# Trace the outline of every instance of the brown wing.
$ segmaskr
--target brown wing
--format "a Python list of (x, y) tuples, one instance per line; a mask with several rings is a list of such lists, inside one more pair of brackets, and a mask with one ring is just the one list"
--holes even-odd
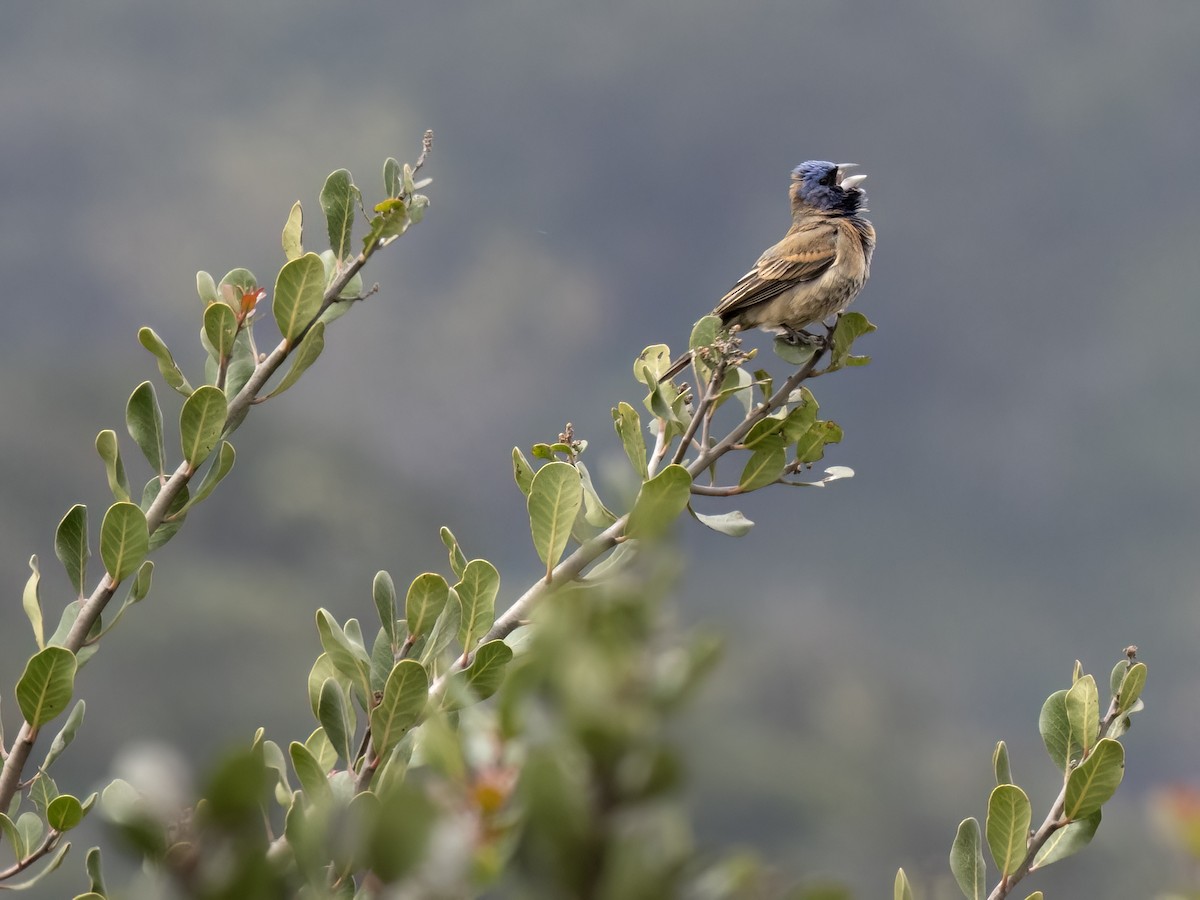
[(826, 218), (811, 218), (794, 227), (781, 241), (763, 253), (752, 270), (744, 275), (722, 299), (713, 313), (727, 320), (735, 313), (771, 299), (799, 283), (813, 280), (826, 271), (836, 260), (838, 231), (834, 223)]

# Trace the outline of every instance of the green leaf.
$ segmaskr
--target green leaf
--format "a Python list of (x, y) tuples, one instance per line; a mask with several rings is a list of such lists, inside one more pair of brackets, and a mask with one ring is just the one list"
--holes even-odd
[(1077, 852), (1090, 842), (1100, 824), (1102, 815), (1101, 810), (1098, 810), (1091, 815), (1058, 829), (1052, 833), (1036, 855), (1030, 871), (1050, 865)]
[(491, 628), (495, 617), (495, 602), (500, 587), (500, 576), (495, 567), (487, 560), (477, 559), (468, 562), (461, 579), (453, 588), (461, 603), (461, 618), (458, 633), (459, 641), (465, 652), (470, 650), (474, 643)]
[(894, 900), (914, 900), (912, 890), (903, 868), (899, 868), (897, 872), (894, 883), (894, 889), (893, 894)]
[(1118, 709), (1121, 714), (1130, 712), (1139, 699), (1145, 686), (1148, 670), (1144, 663), (1138, 662), (1130, 667), (1124, 676), (1116, 693), (1118, 700)]
[(950, 854), (950, 868), (958, 885), (968, 900), (983, 900), (986, 889), (986, 870), (982, 852), (982, 845), (978, 821), (972, 817), (964, 820), (959, 825)]
[(233, 467), (236, 457), (235, 448), (227, 441), (222, 441), (217, 455), (200, 484), (195, 494), (190, 497), (185, 508), (189, 509), (207, 498), (230, 471)]
[(253, 375), (257, 365), (257, 359), (249, 339), (249, 332), (243, 328), (237, 335), (233, 343), (232, 354), (227, 365), (224, 386), (223, 390), (228, 398), (235, 398)]
[(445, 608), (437, 620), (420, 654), (420, 662), (430, 670), (436, 671), (438, 659), (457, 637), (462, 619), (462, 604), (457, 592), (451, 588)]
[(787, 338), (779, 337), (773, 343), (773, 349), (776, 355), (785, 362), (798, 368), (808, 364), (817, 352), (817, 345), (804, 341), (793, 342)]
[(41, 766), (43, 772), (48, 771), (57, 759), (73, 741), (79, 728), (82, 723), (86, 709), (85, 701), (80, 698), (76, 703), (63, 726), (53, 740)]
[(290, 211), (282, 233), (282, 247), (287, 260), (294, 260), (303, 255), (302, 238), (303, 216), (301, 203), (296, 200)]
[(329, 175), (320, 193), (320, 204), (326, 218), (330, 247), (339, 260), (345, 259), (350, 252), (353, 224), (356, 207), (361, 206), (361, 192), (353, 183), (351, 173), (344, 169), (338, 169)]
[(119, 502), (112, 505), (107, 511), (102, 522), (100, 536), (100, 554), (106, 570), (114, 584), (118, 584), (140, 566), (149, 549), (149, 536), (145, 515), (137, 505), (129, 502)]
[(84, 812), (81, 802), (74, 796), (63, 794), (55, 798), (49, 805), (46, 812), (47, 823), (56, 831), (65, 832), (74, 828), (83, 820)]
[(291, 367), (285, 376), (279, 383), (264, 399), (276, 396), (287, 390), (297, 382), (302, 374), (312, 365), (323, 352), (325, 323), (318, 320), (306, 334), (292, 355)]
[(1011, 875), (1020, 867), (1026, 855), (1031, 813), (1031, 807), (1028, 797), (1022, 789), (1012, 784), (1002, 784), (994, 788), (989, 798), (986, 825), (986, 837), (994, 861), (1003, 875)]
[(354, 686), (363, 702), (370, 695), (369, 680), (369, 659), (364, 649), (351, 642), (343, 630), (326, 610), (319, 609), (316, 617), (319, 636), (322, 646), (334, 666)]
[[(531, 483), (527, 504), (533, 542), (540, 558), (546, 566), (547, 580), (551, 577), (552, 570), (561, 557), (568, 541), (575, 518), (582, 504), (582, 487), (579, 474), (573, 466), (564, 462), (549, 462), (536, 472)], [(464, 620), (470, 615), (464, 598)]]
[(45, 647), (44, 636), (44, 621), (39, 593), (40, 573), (37, 556), (32, 554), (29, 561), (31, 573), (23, 591), (23, 608), (33, 630), (36, 643), (40, 650)]
[(1089, 752), (1098, 738), (1099, 724), (1099, 700), (1098, 689), (1094, 678), (1089, 674), (1076, 680), (1067, 693), (1066, 702), (1067, 715), (1073, 741), (1077, 741), (1085, 754)]
[(581, 461), (577, 461), (575, 466), (579, 474), (583, 493), (583, 516), (585, 521), (596, 528), (601, 529), (606, 528), (617, 521), (617, 516), (606, 507), (596, 491), (587, 468)]
[(454, 710), (486, 699), (496, 692), (503, 681), (506, 668), (513, 656), (513, 650), (502, 640), (495, 640), (482, 645), (474, 652), (470, 665), (464, 670), (455, 673), (450, 680), (443, 704), (443, 709)]
[(317, 315), (323, 302), (325, 287), (325, 269), (318, 255), (311, 252), (284, 265), (277, 278), (272, 306), (274, 317), (282, 335), (290, 343), (295, 342)]
[(402, 174), (400, 165), (396, 159), (390, 157), (385, 161), (383, 172), (384, 191), (389, 198), (399, 197), (403, 192)]
[(644, 480), (647, 474), (647, 452), (639, 415), (631, 405), (623, 401), (612, 411), (615, 429), (628, 459), (639, 479)]
[(327, 678), (321, 685), (318, 701), (318, 719), (331, 743), (337, 752), (339, 757), (349, 762), (353, 761), (353, 752), (350, 746), (352, 730), (346, 696), (342, 688), (334, 678)]
[(386, 757), (409, 729), (420, 720), (428, 700), (429, 678), (425, 668), (414, 660), (401, 660), (393, 668), (387, 679), (379, 705), (371, 711), (370, 718), (373, 742), (376, 754), (381, 759)]
[(169, 387), (186, 397), (190, 395), (193, 389), (174, 360), (164, 341), (150, 327), (142, 327), (138, 333), (138, 338), (143, 347), (154, 355), (161, 375)]
[(217, 286), (211, 274), (203, 270), (199, 270), (196, 275), (196, 285), (198, 294), (201, 300), (206, 304), (210, 304), (220, 302), (220, 296), (218, 292)]
[(102, 871), (101, 850), (97, 847), (90, 848), (85, 857), (85, 867), (89, 880), (90, 892), (98, 896), (99, 900), (104, 900), (107, 896)]
[(325, 806), (332, 800), (332, 793), (323, 767), (305, 744), (294, 741), (289, 746), (289, 755), (295, 772), (302, 789), (312, 803), (319, 807)]
[(998, 741), (994, 750), (992, 759), (993, 765), (994, 775), (998, 785), (1013, 784), (1009, 759), (1007, 748), (1004, 741)]
[(1093, 752), (1071, 772), (1067, 779), (1064, 815), (1072, 821), (1087, 818), (1096, 812), (1113, 796), (1123, 777), (1124, 767), (1124, 750), (1120, 742), (1107, 738), (1099, 740)]
[(88, 539), (87, 510), (83, 504), (76, 504), (70, 508), (57, 527), (55, 534), (55, 553), (65, 569), (77, 596), (82, 596), (87, 579), (87, 568), (91, 553)]
[(141, 450), (154, 471), (159, 474), (163, 474), (165, 467), (163, 416), (152, 384), (147, 381), (139, 385), (131, 395), (127, 404), (126, 421), (129, 433)]
[(440, 536), (449, 553), (449, 563), (452, 571), (456, 578), (461, 578), (466, 566), (467, 561), (453, 533), (444, 525), (440, 530)]
[(203, 322), (204, 333), (214, 358), (219, 364), (232, 356), (234, 341), (238, 332), (238, 325), (236, 315), (233, 309), (225, 303), (209, 304), (204, 313)]
[(375, 216), (370, 220), (367, 233), (363, 239), (363, 251), (368, 255), (379, 247), (385, 246), (404, 233), (420, 217), (414, 217), (408, 200), (402, 197), (384, 199), (374, 207)]
[(318, 715), (318, 710), (321, 686), (326, 679), (332, 677), (340, 679), (344, 686), (349, 687), (351, 680), (340, 673), (332, 661), (328, 653), (322, 652), (315, 660), (310, 670), (307, 680), (307, 690), (311, 711), (314, 717)]
[(683, 466), (673, 464), (667, 467), (653, 478), (643, 484), (635, 500), (625, 531), (626, 538), (654, 539), (663, 535), (687, 506), (690, 497), (691, 477)]
[(786, 464), (786, 451), (781, 438), (777, 436), (770, 436), (763, 439), (747, 461), (739, 479), (739, 488), (745, 493), (776, 483), (783, 475)]
[(671, 363), (671, 357), (669, 347), (664, 344), (658, 344), (647, 347), (634, 362), (633, 370), (635, 378), (644, 385), (650, 386), (661, 379), (662, 375), (669, 367)]
[(1067, 711), (1067, 690), (1061, 690), (1051, 694), (1044, 703), (1039, 718), (1039, 729), (1046, 750), (1060, 771), (1065, 773), (1072, 763), (1078, 760), (1082, 754), (1082, 747), (1077, 736), (1072, 733), (1070, 720)]
[(869, 322), (865, 316), (857, 312), (848, 312), (840, 315), (834, 330), (830, 358), (829, 371), (833, 371), (845, 366), (859, 366), (869, 364), (870, 356), (850, 356), (850, 350), (857, 337), (876, 331), (876, 326)]
[(703, 524), (711, 529), (728, 536), (737, 537), (745, 536), (752, 528), (755, 522), (745, 517), (743, 513), (736, 510), (721, 514), (709, 515), (698, 513), (693, 510), (692, 515)]
[(372, 586), (372, 597), (382, 626), (387, 636), (391, 648), (394, 653), (398, 647), (396, 627), (397, 611), (395, 586), (392, 578), (388, 572), (381, 570), (375, 574)]
[(411, 641), (429, 633), (445, 605), (449, 594), (449, 586), (444, 577), (435, 573), (424, 573), (416, 577), (408, 589), (405, 602), (405, 616)]
[(531, 464), (518, 447), (514, 447), (512, 456), (513, 462), (514, 479), (522, 494), (528, 497), (531, 489), (534, 476), (534, 471)]
[(65, 648), (50, 646), (40, 651), (28, 660), (24, 671), (16, 686), (16, 695), (19, 707), (26, 722), (33, 728), (39, 728), (59, 715), (70, 702), (77, 665), (75, 655)]
[(227, 414), (227, 403), (225, 394), (213, 385), (204, 385), (194, 391), (184, 404), (180, 415), (180, 428), (182, 451), (187, 462), (195, 469), (208, 457), (219, 440), (224, 427)]
[(109, 488), (116, 500), (128, 500), (130, 496), (130, 490), (128, 481), (120, 454), (116, 433), (109, 428), (100, 432), (96, 439), (96, 448), (105, 466)]

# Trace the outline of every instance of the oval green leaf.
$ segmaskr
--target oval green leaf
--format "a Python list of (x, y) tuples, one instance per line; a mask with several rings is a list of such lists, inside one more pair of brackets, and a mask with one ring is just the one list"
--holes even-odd
[(448, 597), (450, 588), (444, 577), (435, 573), (423, 573), (415, 578), (408, 589), (405, 602), (405, 617), (412, 642), (430, 631), (444, 607)]
[(44, 622), (39, 593), (40, 572), (36, 555), (31, 555), (29, 564), (32, 571), (23, 591), (23, 608), (29, 620), (35, 636), (35, 641), (40, 649), (45, 646), (44, 635)]
[(1061, 690), (1050, 695), (1045, 702), (1039, 715), (1039, 729), (1045, 748), (1059, 770), (1065, 773), (1072, 762), (1080, 758), (1083, 749), (1073, 737), (1066, 704), (1067, 690)]
[(1101, 809), (1091, 815), (1056, 830), (1046, 841), (1036, 855), (1030, 871), (1044, 867), (1076, 853), (1090, 842), (1100, 824), (1102, 816)]
[(320, 193), (320, 204), (326, 218), (330, 246), (338, 259), (345, 259), (350, 250), (355, 209), (361, 204), (361, 193), (353, 183), (351, 173), (345, 169), (339, 169), (329, 175)]
[(640, 480), (645, 480), (647, 473), (647, 452), (639, 415), (631, 405), (623, 401), (612, 412), (614, 427), (632, 467)]
[(64, 567), (77, 596), (82, 596), (87, 579), (87, 570), (90, 553), (87, 528), (87, 508), (82, 504), (76, 504), (70, 508), (57, 527), (54, 542), (56, 555)]
[(86, 709), (85, 701), (80, 698), (76, 703), (63, 726), (53, 740), (41, 767), (43, 772), (48, 771), (60, 755), (72, 743), (83, 720)]
[(693, 511), (693, 515), (703, 524), (713, 530), (726, 535), (736, 537), (744, 536), (753, 528), (754, 522), (746, 517), (742, 512), (735, 510), (724, 514), (706, 515)]
[(388, 638), (393, 653), (397, 647), (396, 630), (397, 622), (396, 592), (393, 579), (388, 572), (381, 570), (374, 577), (372, 587), (372, 596), (382, 627)]
[(443, 526), (440, 530), (440, 538), (448, 550), (450, 567), (456, 578), (461, 578), (467, 563), (466, 558), (458, 543), (456, 538), (449, 528)]
[(894, 882), (893, 896), (894, 900), (914, 900), (912, 890), (903, 868), (899, 868), (897, 872)]
[(319, 692), (317, 716), (329, 740), (341, 758), (348, 761), (353, 760), (350, 742), (352, 735), (346, 696), (342, 688), (334, 678), (327, 678), (322, 684)]
[(224, 303), (213, 303), (206, 308), (203, 318), (204, 334), (208, 341), (210, 350), (214, 358), (220, 363), (232, 356), (234, 343), (238, 330), (237, 318), (233, 309)]
[(512, 454), (514, 479), (520, 491), (528, 498), (531, 489), (534, 473), (532, 466), (519, 448), (514, 447)]
[(100, 536), (100, 554), (106, 570), (114, 584), (118, 584), (141, 565), (149, 549), (149, 536), (145, 514), (137, 505), (130, 502), (118, 502), (108, 509), (102, 522)]
[(186, 397), (190, 395), (193, 389), (174, 360), (164, 341), (149, 327), (142, 327), (138, 333), (138, 338), (143, 347), (154, 355), (161, 375), (169, 387)]
[[(533, 542), (540, 558), (546, 566), (547, 579), (564, 552), (576, 516), (582, 504), (582, 487), (579, 474), (573, 466), (564, 462), (551, 462), (539, 469), (532, 479), (527, 504)], [(469, 615), (467, 603), (464, 599), (464, 613)]]
[(303, 216), (301, 203), (296, 201), (290, 211), (282, 233), (282, 248), (288, 261), (298, 258), (303, 254), (302, 239)]
[(1098, 738), (1099, 726), (1099, 697), (1098, 690), (1094, 677), (1089, 674), (1077, 679), (1067, 693), (1065, 704), (1072, 741), (1079, 744), (1085, 754), (1090, 751)]
[(507, 665), (512, 660), (513, 651), (502, 639), (482, 644), (475, 652), (468, 668), (454, 674), (447, 689), (443, 703), (443, 709), (454, 710), (486, 699), (498, 690), (503, 681)]
[(986, 890), (986, 870), (982, 852), (982, 844), (978, 821), (972, 817), (962, 821), (958, 828), (949, 857), (951, 871), (958, 885), (968, 900), (982, 900)]
[(370, 714), (372, 737), (376, 755), (381, 758), (386, 757), (409, 729), (413, 727), (420, 719), (428, 699), (429, 677), (424, 667), (414, 660), (401, 660), (393, 668), (386, 681), (381, 702)]
[(65, 832), (74, 828), (82, 821), (84, 813), (81, 802), (72, 795), (62, 794), (50, 802), (46, 811), (47, 823), (55, 830), (59, 832)]
[(1138, 662), (1129, 668), (1121, 681), (1118, 695), (1118, 708), (1120, 713), (1126, 713), (1130, 712), (1141, 696), (1146, 682), (1148, 671), (1144, 663)]
[(38, 728), (59, 715), (70, 702), (77, 665), (75, 655), (65, 648), (52, 646), (40, 651), (28, 660), (24, 671), (16, 686), (16, 694), (19, 707), (25, 720), (31, 727)]
[(131, 497), (129, 484), (120, 454), (116, 433), (109, 428), (100, 432), (96, 439), (96, 449), (104, 464), (109, 488), (116, 500), (127, 500)]
[(1009, 784), (1014, 784), (1012, 777), (1009, 758), (1007, 748), (1004, 741), (999, 741), (994, 750), (992, 759), (993, 763), (994, 776), (998, 785)]
[(348, 638), (343, 630), (326, 610), (320, 608), (316, 615), (317, 625), (321, 644), (333, 665), (354, 687), (363, 702), (370, 695), (369, 680), (369, 659), (366, 652)]
[(287, 341), (294, 342), (317, 315), (323, 302), (325, 279), (325, 271), (319, 255), (311, 252), (284, 265), (277, 278), (272, 306), (274, 317), (281, 333)]
[(146, 381), (139, 385), (133, 392), (128, 400), (126, 412), (126, 421), (128, 432), (142, 451), (155, 473), (162, 474), (165, 468), (165, 456), (163, 418), (153, 386), (150, 382)]
[(194, 391), (184, 404), (180, 418), (180, 429), (182, 450), (185, 460), (196, 469), (210, 454), (220, 438), (227, 415), (227, 403), (225, 394), (215, 386), (204, 385)]
[(986, 838), (994, 861), (1003, 875), (1011, 875), (1019, 868), (1026, 855), (1031, 812), (1031, 807), (1028, 797), (1022, 789), (1013, 784), (1002, 784), (994, 788), (989, 798), (986, 825)]
[(304, 792), (312, 803), (319, 807), (325, 806), (333, 797), (324, 769), (305, 744), (294, 741), (289, 746), (289, 755), (298, 780)]
[(1123, 777), (1124, 769), (1124, 748), (1118, 741), (1106, 738), (1100, 740), (1091, 754), (1071, 772), (1067, 779), (1064, 816), (1073, 821), (1087, 818), (1096, 812), (1113, 796)]
[(642, 485), (636, 498), (625, 529), (625, 535), (630, 538), (641, 539), (654, 539), (664, 534), (688, 505), (692, 480), (684, 466), (673, 464)]
[(495, 567), (487, 560), (477, 559), (469, 562), (465, 568), (461, 580), (453, 587), (461, 605), (461, 617), (458, 632), (459, 641), (465, 651), (470, 650), (474, 643), (493, 626), (495, 615), (495, 604), (500, 584), (500, 576)]

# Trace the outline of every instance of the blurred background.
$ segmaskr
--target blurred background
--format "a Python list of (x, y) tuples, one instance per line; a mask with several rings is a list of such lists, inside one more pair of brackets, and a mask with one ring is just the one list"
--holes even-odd
[[(812, 385), (847, 437), (826, 458), (858, 474), (821, 491), (765, 491), (737, 504), (758, 526), (738, 541), (683, 523), (677, 618), (728, 635), (726, 659), (679, 730), (693, 771), (690, 799), (705, 846), (749, 846), (796, 879), (840, 881), (864, 898), (888, 895), (897, 865), (934, 896), (959, 819), (984, 816), (994, 741), (1004, 739), (1040, 822), (1059, 780), (1037, 737), (1037, 711), (1079, 658), (1101, 683), (1130, 642), (1150, 667), (1146, 712), (1135, 719), (1125, 780), (1091, 849), (1030, 883), (1060, 896), (1147, 897), (1185, 877), (1150, 825), (1150, 799), (1163, 785), (1196, 780), (1200, 552), (1196, 335), (1200, 332), (1197, 175), (1200, 6), (1193, 3), (782, 2), (778, 0), (401, 4), (111, 2), (12, 6), (0, 35), (0, 272), (6, 285), (0, 376), (0, 574), (10, 597), (0, 612), (0, 680), (13, 733), (12, 687), (32, 646), (18, 598), (36, 552), (50, 619), (70, 594), (53, 553), (53, 527), (73, 502), (88, 503), (94, 535), (109, 497), (92, 441), (102, 427), (124, 434), (124, 402), (139, 381), (152, 378), (171, 418), (179, 408), (134, 334), (150, 324), (192, 375), (202, 362), (194, 272), (248, 266), (269, 286), (283, 260), (278, 236), (293, 200), (305, 203), (308, 247), (325, 246), (317, 195), (326, 174), (345, 165), (373, 203), (384, 157), (415, 158), (424, 128), (436, 131), (429, 216), (366, 273), (382, 290), (330, 330), (325, 355), (296, 389), (257, 410), (237, 436), (236, 470), (158, 557), (152, 597), (114, 633), (80, 679), (89, 717), (57, 780), (80, 796), (103, 781), (123, 747), (162, 740), (196, 761), (265, 727), (280, 742), (311, 731), (303, 680), (318, 649), (313, 609), (370, 619), (372, 574), (387, 567), (399, 585), (446, 562), (436, 528), (449, 524), (469, 554), (496, 561), (510, 602), (538, 572), (508, 454), (574, 425), (602, 482), (625, 466), (608, 411), (620, 400), (641, 404), (630, 363), (651, 342), (684, 346), (691, 325), (788, 225), (788, 170), (808, 157), (861, 163), (879, 240), (871, 281), (855, 305), (880, 327), (856, 347), (875, 361)], [(81, 854), (57, 873), (46, 897), (84, 890)], [(149, 477), (126, 438), (132, 482)]]

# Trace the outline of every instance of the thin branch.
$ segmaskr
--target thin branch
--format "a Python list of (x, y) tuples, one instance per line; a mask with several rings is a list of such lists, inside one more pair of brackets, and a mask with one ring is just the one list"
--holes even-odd
[[(283, 339), (270, 353), (258, 361), (252, 374), (240, 391), (228, 404), (223, 436), (227, 436), (239, 427), (260, 392), (327, 309), (331, 306), (377, 248), (373, 247), (364, 248), (326, 289), (320, 308), (294, 340)], [(78, 653), (95, 623), (112, 598), (118, 586), (106, 573), (83, 604), (62, 646), (74, 653)], [(0, 773), (0, 809), (7, 809), (19, 787), (21, 774), (39, 733), (26, 721), (22, 726)], [(153, 534), (163, 522), (168, 509), (198, 470), (184, 460), (166, 481), (146, 512), (148, 533)], [(426, 132), (419, 164), (423, 164), (431, 145), (432, 133)]]
[(53, 829), (50, 829), (41, 845), (26, 857), (17, 861), (7, 869), (0, 872), (0, 882), (15, 876), (28, 868), (55, 848), (60, 838), (62, 833)]

